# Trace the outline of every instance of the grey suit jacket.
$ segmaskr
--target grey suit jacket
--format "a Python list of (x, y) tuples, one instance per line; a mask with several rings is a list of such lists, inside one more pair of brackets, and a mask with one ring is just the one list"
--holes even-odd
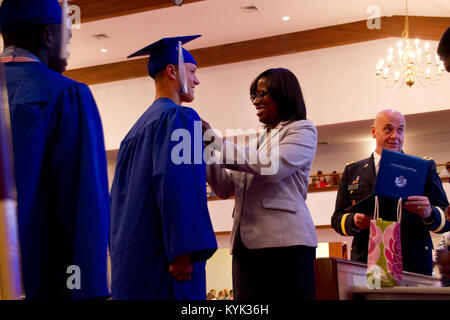
[[(256, 138), (245, 146), (238, 146), (228, 141), (224, 143), (220, 157), (221, 164), (213, 164), (207, 165), (207, 180), (217, 196), (223, 199), (235, 196), (235, 205), (233, 213), (233, 225), (230, 249), (233, 254), (236, 242), (237, 234), (239, 231), (243, 243), (247, 248), (252, 249), (301, 245), (312, 247), (317, 247), (317, 238), (314, 224), (306, 203), (310, 169), (315, 155), (317, 144), (317, 131), (313, 124), (307, 120), (281, 122), (270, 134), (259, 139), (259, 147)], [(266, 165), (253, 161), (258, 157), (266, 160)], [(228, 164), (237, 161), (233, 166)]]

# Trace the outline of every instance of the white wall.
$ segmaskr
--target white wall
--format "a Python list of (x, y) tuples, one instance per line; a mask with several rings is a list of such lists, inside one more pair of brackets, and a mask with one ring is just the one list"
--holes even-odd
[[(331, 225), (331, 217), (334, 211), (337, 191), (324, 191), (320, 192), (312, 192), (308, 193), (306, 202), (309, 209), (315, 225), (318, 226), (327, 226)], [(232, 213), (234, 205), (234, 200), (218, 200), (216, 201), (209, 201), (208, 205), (215, 232), (231, 231), (232, 225)], [(341, 241), (334, 238), (330, 238), (328, 234), (322, 233), (322, 237), (318, 242)], [(443, 186), (448, 198), (450, 198), (450, 183), (444, 183)]]
[[(330, 173), (334, 170), (341, 172), (344, 170), (345, 164), (352, 161), (357, 161), (369, 157), (375, 147), (375, 140), (371, 138), (369, 127), (367, 131), (368, 140), (361, 142), (341, 144), (318, 145), (315, 158), (312, 166), (311, 173), (314, 174), (320, 169), (325, 173)], [(450, 160), (450, 132), (436, 134), (411, 137), (406, 137), (404, 143), (404, 150), (406, 153), (420, 157), (431, 157), (439, 164), (445, 163)]]
[(207, 293), (212, 289), (216, 289), (216, 298), (220, 290), (227, 289), (232, 289), (232, 257), (230, 254), (229, 249), (218, 249), (214, 255), (207, 261), (206, 268), (206, 277)]
[[(214, 127), (223, 131), (227, 128), (238, 129), (261, 128), (249, 99), (249, 87), (252, 80), (260, 73), (268, 68), (277, 67), (288, 68), (296, 74), (301, 84), (308, 111), (308, 118), (318, 125), (370, 119), (379, 111), (387, 107), (394, 107), (405, 115), (409, 114), (450, 109), (450, 76), (445, 74), (443, 79), (435, 86), (424, 88), (417, 85), (412, 88), (394, 89), (384, 87), (376, 81), (374, 72), (379, 59), (385, 57), (387, 48), (396, 43), (396, 38), (392, 38), (286, 55), (199, 69), (198, 75), (201, 82), (196, 91), (196, 99), (191, 106)], [(103, 122), (107, 149), (117, 149), (122, 139), (134, 123), (154, 99), (154, 89), (153, 80), (148, 77), (90, 86), (97, 101)], [(432, 52), (438, 43), (430, 41)]]

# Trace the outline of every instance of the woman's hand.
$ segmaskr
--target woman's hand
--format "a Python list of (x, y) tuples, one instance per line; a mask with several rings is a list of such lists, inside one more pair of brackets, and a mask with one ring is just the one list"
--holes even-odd
[(225, 141), (225, 138), (220, 138), (214, 130), (213, 130), (208, 122), (202, 119), (201, 118), (202, 124), (203, 139), (205, 146), (211, 145), (209, 144), (214, 143), (215, 148), (220, 150), (224, 141)]
[(203, 135), (207, 130), (212, 129), (208, 122), (202, 119), (201, 118), (202, 124), (202, 129)]

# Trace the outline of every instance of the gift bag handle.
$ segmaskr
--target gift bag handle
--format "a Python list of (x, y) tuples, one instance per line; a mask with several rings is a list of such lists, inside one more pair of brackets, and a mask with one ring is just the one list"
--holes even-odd
[(401, 224), (402, 210), (402, 198), (399, 198), (397, 208), (397, 223)]
[(374, 218), (372, 219), (377, 220), (378, 220), (379, 212), (379, 203), (378, 196), (375, 196), (375, 200), (374, 213)]
[[(397, 208), (397, 222), (400, 223), (401, 223), (402, 211), (402, 198), (399, 198)], [(375, 200), (374, 215), (374, 220), (377, 220), (379, 217), (379, 203), (378, 196), (375, 196)]]

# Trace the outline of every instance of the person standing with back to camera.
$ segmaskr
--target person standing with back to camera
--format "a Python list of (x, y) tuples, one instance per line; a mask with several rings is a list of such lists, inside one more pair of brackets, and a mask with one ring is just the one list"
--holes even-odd
[[(266, 130), (265, 134), (243, 147), (221, 139), (215, 134), (207, 122), (203, 121), (203, 130), (214, 137), (212, 144), (220, 153), (221, 161), (214, 156), (216, 163), (207, 165), (207, 181), (220, 198), (235, 197), (231, 242), (233, 285), (236, 300), (267, 299), (276, 300), (282, 298), (280, 292), (294, 288), (291, 299), (315, 299), (314, 276), (314, 263), (317, 240), (314, 224), (306, 203), (309, 176), (317, 145), (317, 132), (315, 126), (306, 119), (306, 109), (299, 83), (295, 75), (289, 69), (267, 69), (253, 81), (250, 87), (250, 98), (256, 110), (256, 115)], [(259, 159), (271, 153), (268, 165), (253, 163), (248, 159)], [(267, 172), (267, 166), (275, 170)], [(246, 159), (237, 163), (236, 159)]]
[[(55, 299), (59, 300), (105, 298), (109, 295), (107, 284), (107, 244), (109, 224), (109, 210), (107, 165), (102, 124), (96, 103), (88, 86), (63, 76), (69, 57), (67, 48), (71, 33), (64, 20), (62, 8), (57, 0), (3, 0), (0, 9), (0, 26), (5, 48), (0, 57), (0, 63), (4, 63), (11, 120), (12, 138), (14, 154), (14, 171), (17, 188), (18, 220), (22, 275), (25, 297), (30, 300)], [(80, 280), (71, 283), (76, 277)]]

